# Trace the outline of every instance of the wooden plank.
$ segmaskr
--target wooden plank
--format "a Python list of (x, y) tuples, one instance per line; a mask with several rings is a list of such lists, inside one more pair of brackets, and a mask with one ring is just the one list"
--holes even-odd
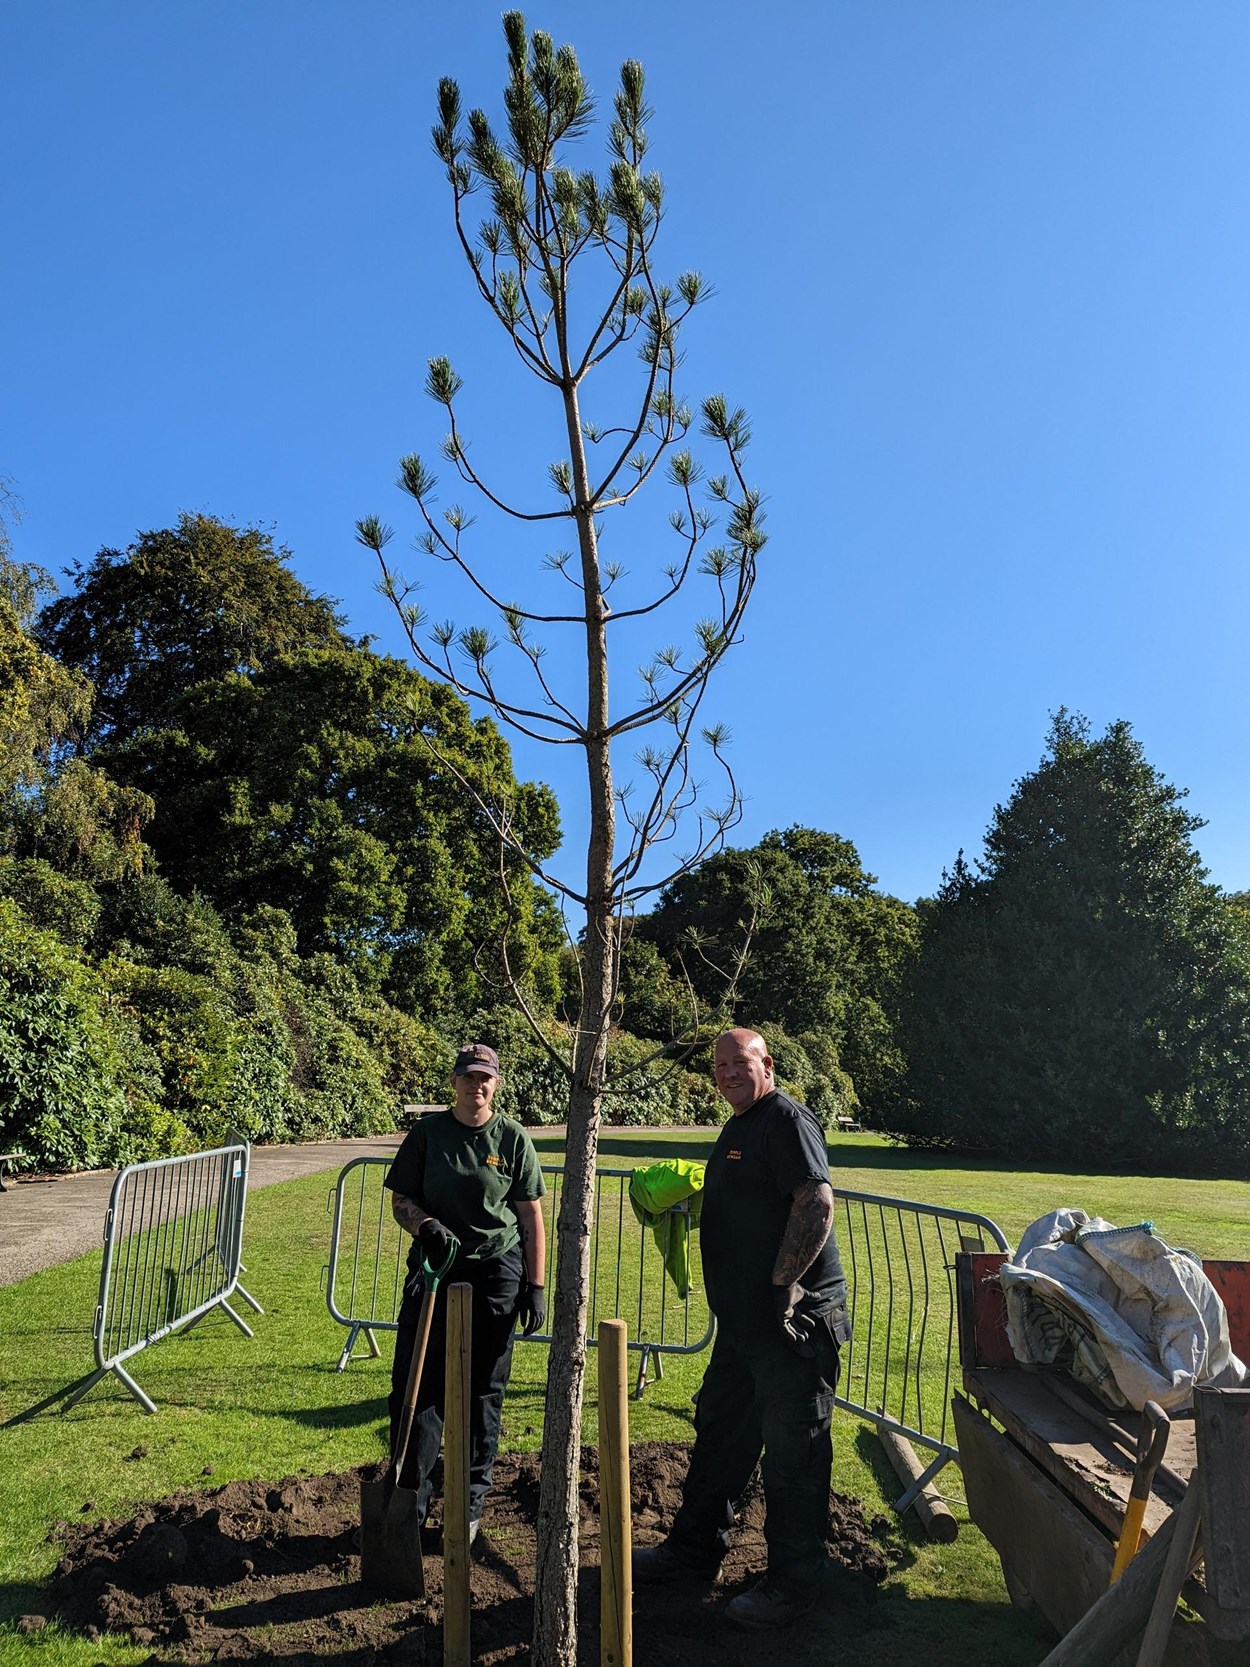
[[(1065, 1639), (1107, 1593), (1113, 1554), (1112, 1544), (1034, 1462), (958, 1394), (951, 1402), (970, 1517), (1000, 1555), (1014, 1603), (1035, 1610)], [(1118, 1583), (1110, 1629), (1124, 1641), (1115, 1647), (1099, 1647), (1097, 1667), (1131, 1667), (1136, 1655), (1136, 1640), (1145, 1626), (1171, 1530), (1157, 1536), (1153, 1551), (1147, 1546)], [(1176, 1625), (1165, 1657), (1166, 1667), (1213, 1667), (1201, 1626)]]
[(1230, 1639), (1250, 1639), (1250, 1389), (1215, 1389), (1202, 1386), (1195, 1394), (1198, 1454), (1198, 1484), (1203, 1496), (1203, 1530), (1206, 1558), (1204, 1617), (1219, 1637)]
[[(1126, 1415), (1124, 1437), (1114, 1438), (1109, 1420), (1100, 1428), (1052, 1392), (1046, 1376), (1017, 1369), (1009, 1371), (982, 1371), (973, 1375), (968, 1392), (989, 1409), (1013, 1439), (1084, 1512), (1114, 1537), (1119, 1534), (1135, 1461), (1135, 1414)], [(1196, 1464), (1192, 1423), (1178, 1422), (1173, 1425), (1167, 1456), (1168, 1466), (1186, 1480)], [(1170, 1494), (1157, 1483), (1146, 1508), (1145, 1532), (1155, 1534), (1166, 1519), (1178, 1497), (1174, 1490)]]
[(953, 1398), (952, 1407), (969, 1515), (1009, 1569), (1014, 1597), (1032, 1601), (1058, 1633), (1067, 1633), (1108, 1585), (1113, 1554), (1110, 1542), (1023, 1453), (959, 1395)]

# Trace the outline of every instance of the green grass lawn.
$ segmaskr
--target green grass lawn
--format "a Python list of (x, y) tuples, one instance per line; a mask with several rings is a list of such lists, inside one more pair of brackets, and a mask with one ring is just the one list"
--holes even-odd
[[(152, 1418), (114, 1381), (106, 1381), (64, 1417), (51, 1410), (4, 1430), (0, 1474), (0, 1665), (89, 1667), (98, 1662), (140, 1662), (148, 1652), (125, 1643), (11, 1630), (14, 1616), (43, 1609), (39, 1586), (60, 1555), (48, 1536), (59, 1519), (123, 1515), (178, 1488), (341, 1468), (382, 1456), (389, 1349), (376, 1361), (362, 1351), (342, 1375), (334, 1371), (345, 1334), (328, 1317), (320, 1284), (330, 1230), (327, 1175), (260, 1190), (249, 1199), (244, 1281), (266, 1309), (249, 1342), (222, 1315), (138, 1355), (130, 1369), (160, 1408)], [(869, 1136), (848, 1136), (831, 1150), (835, 1186), (975, 1210), (996, 1220), (1013, 1242), (1027, 1222), (1056, 1205), (1077, 1205), (1119, 1223), (1150, 1217), (1163, 1237), (1211, 1256), (1250, 1257), (1250, 1184), (1146, 1177), (1022, 1174), (988, 1163), (972, 1167), (929, 1155), (909, 1156)], [(855, 1641), (854, 1660), (875, 1667), (914, 1650), (935, 1665), (990, 1658), (1005, 1667), (1033, 1667), (1048, 1647), (1010, 1610), (993, 1552), (966, 1521), (954, 1546), (930, 1546), (909, 1521), (906, 1559), (887, 1589), (881, 1627)], [(0, 1332), (5, 1342), (0, 1421), (12, 1418), (80, 1377), (92, 1365), (90, 1335), (101, 1259), (97, 1252), (0, 1290)], [(669, 1357), (663, 1377), (629, 1406), (637, 1439), (690, 1440), (692, 1397), (702, 1371), (702, 1357)], [(900, 1490), (874, 1438), (852, 1415), (838, 1415), (835, 1485), (877, 1510)], [(505, 1417), (505, 1446), (535, 1448), (540, 1442), (546, 1348), (519, 1343)], [(674, 1151), (693, 1157), (710, 1149), (711, 1135), (612, 1130), (600, 1143), (602, 1166), (626, 1166)], [(595, 1439), (593, 1352), (584, 1433)], [(560, 1142), (538, 1133), (543, 1162), (559, 1162)], [(959, 1475), (948, 1468), (942, 1481), (957, 1490)]]

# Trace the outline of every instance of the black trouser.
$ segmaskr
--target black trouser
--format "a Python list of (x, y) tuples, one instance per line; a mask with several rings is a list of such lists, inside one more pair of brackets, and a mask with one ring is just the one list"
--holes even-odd
[[(420, 1518), (427, 1516), (432, 1474), (440, 1451), (444, 1418), (447, 1287), (463, 1281), (473, 1285), (470, 1373), (470, 1519), (479, 1518), (491, 1478), (500, 1435), (502, 1404), (511, 1364), (513, 1334), (522, 1270), (521, 1248), (516, 1247), (501, 1258), (477, 1263), (460, 1259), (437, 1288), (432, 1325), (416, 1407), (416, 1416), (400, 1482), (416, 1491)], [(415, 1344), (424, 1289), (419, 1275), (410, 1281), (399, 1316), (389, 1402), (392, 1454), (397, 1444), (405, 1387)]]
[(718, 1333), (698, 1398), (695, 1420), (696, 1439), (679, 1509), (668, 1538), (676, 1551), (687, 1560), (714, 1570), (726, 1550), (735, 1507), (762, 1456), (769, 1579), (793, 1592), (809, 1589), (820, 1579), (828, 1558), (827, 1541), (832, 1461), (831, 1419), (838, 1372), (838, 1346), (829, 1322), (818, 1324), (811, 1358), (803, 1358), (780, 1336), (731, 1337), (722, 1329)]

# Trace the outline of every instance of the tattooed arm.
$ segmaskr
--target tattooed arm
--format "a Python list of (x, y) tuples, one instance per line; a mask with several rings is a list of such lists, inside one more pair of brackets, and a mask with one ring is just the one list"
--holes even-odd
[(534, 1285), (542, 1285), (545, 1275), (545, 1225), (541, 1204), (538, 1200), (524, 1200), (515, 1202), (514, 1207), (521, 1238), (526, 1278)]
[(403, 1230), (416, 1237), (423, 1222), (433, 1218), (411, 1198), (396, 1192), (392, 1192), (392, 1214), (394, 1219)]
[(833, 1222), (833, 1193), (829, 1182), (812, 1179), (801, 1184), (793, 1195), (790, 1212), (772, 1275), (773, 1285), (788, 1286), (798, 1283), (824, 1247)]

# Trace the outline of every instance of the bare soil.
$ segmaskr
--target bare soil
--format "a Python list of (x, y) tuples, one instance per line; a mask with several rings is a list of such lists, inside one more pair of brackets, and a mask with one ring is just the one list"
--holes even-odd
[[(294, 1667), (331, 1660), (354, 1667), (431, 1667), (442, 1660), (442, 1575), (437, 1516), (427, 1525), (426, 1603), (394, 1602), (362, 1586), (353, 1533), (359, 1523), (359, 1479), (375, 1479), (374, 1469), (290, 1478), (276, 1484), (245, 1482), (171, 1496), (129, 1520), (57, 1525), (64, 1553), (52, 1583), (49, 1608), (89, 1637), (110, 1630), (151, 1649), (150, 1662), (275, 1661)], [(815, 1613), (777, 1635), (738, 1632), (721, 1618), (726, 1602), (764, 1572), (763, 1501), (755, 1489), (747, 1497), (720, 1582), (710, 1590), (686, 1584), (635, 1589), (634, 1646), (638, 1661), (678, 1667), (775, 1667), (780, 1647), (790, 1667), (822, 1667), (857, 1634), (886, 1620), (872, 1600), (903, 1547), (889, 1518), (866, 1518), (857, 1499), (831, 1494), (830, 1575), (823, 1601)], [(500, 1456), (472, 1566), (472, 1656), (485, 1667), (527, 1661), (531, 1629), (539, 1475), (537, 1454)], [(644, 1443), (631, 1449), (633, 1532), (636, 1546), (660, 1539), (678, 1503), (690, 1449), (678, 1444)], [(587, 1667), (599, 1664), (599, 1545), (597, 1452), (586, 1448), (581, 1486), (579, 1618), (580, 1660)]]

